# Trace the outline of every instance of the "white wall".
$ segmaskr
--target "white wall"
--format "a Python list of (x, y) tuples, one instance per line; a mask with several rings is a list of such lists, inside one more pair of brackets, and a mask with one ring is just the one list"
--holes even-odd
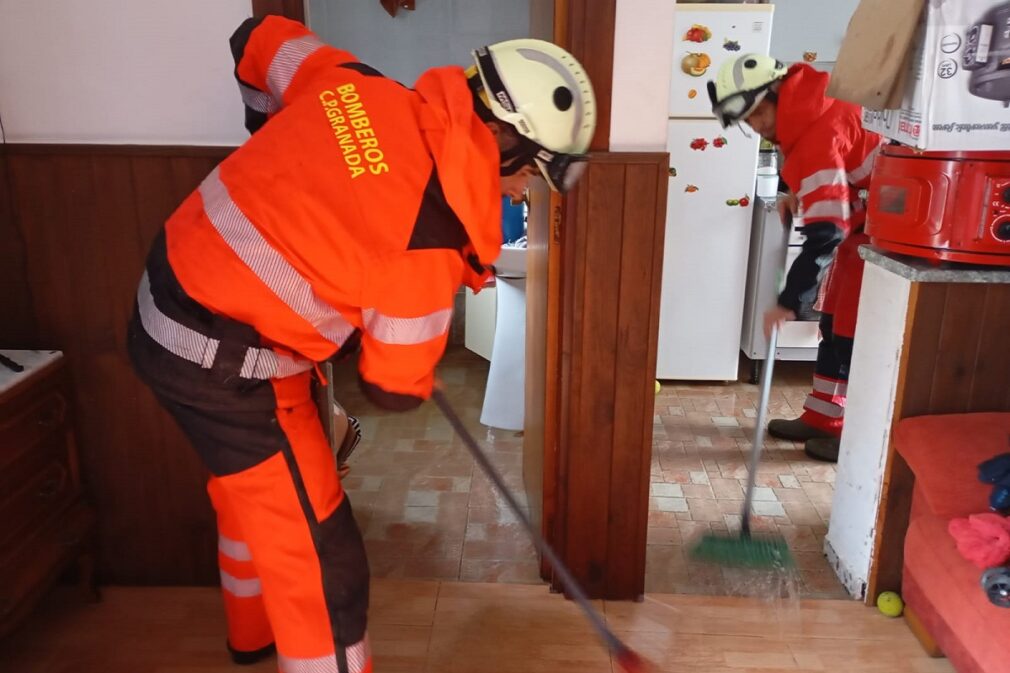
[(900, 358), (903, 349), (906, 319), (911, 286), (909, 281), (868, 262), (865, 268), (859, 307), (859, 317), (848, 386), (848, 398), (830, 524), (824, 548), (840, 579), (854, 597), (861, 599), (870, 573), (877, 515), (881, 501), (883, 480), (893, 414)]
[(9, 142), (226, 145), (239, 145), (247, 136), (243, 126), (243, 106), (232, 74), (233, 64), (227, 39), (243, 20), (251, 15), (251, 0), (0, 0), (0, 109)]
[(675, 2), (671, 0), (617, 0), (616, 13), (610, 140), (610, 151), (667, 151), (668, 107), (674, 40), (674, 20)]
[(309, 26), (325, 41), (352, 52), (363, 62), (379, 70), (385, 75), (411, 86), (422, 72), (429, 68), (449, 64), (468, 65), (472, 63), (471, 51), (477, 47), (508, 39), (530, 36), (530, 0), (422, 0), (417, 2), (415, 11), (401, 10), (395, 18), (389, 16), (377, 0), (307, 0)]

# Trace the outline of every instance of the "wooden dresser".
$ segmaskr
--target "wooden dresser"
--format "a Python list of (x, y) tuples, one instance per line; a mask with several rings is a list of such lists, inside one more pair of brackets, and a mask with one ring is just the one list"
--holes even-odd
[(80, 581), (86, 591), (94, 597), (95, 514), (83, 498), (71, 413), (71, 393), (68, 372), (61, 353), (52, 351), (0, 351), (0, 449), (0, 637), (10, 632), (28, 614), (39, 599), (72, 564), (78, 564)]

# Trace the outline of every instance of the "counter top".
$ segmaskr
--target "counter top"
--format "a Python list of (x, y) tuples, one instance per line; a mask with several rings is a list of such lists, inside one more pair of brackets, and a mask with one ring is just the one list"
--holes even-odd
[[(50, 350), (0, 350), (0, 355), (4, 356), (5, 360), (0, 360), (0, 393), (6, 392), (62, 357), (62, 352)], [(20, 367), (22, 371), (14, 371)]]
[(990, 267), (944, 262), (935, 265), (927, 260), (891, 253), (869, 245), (860, 246), (860, 255), (867, 263), (875, 265), (913, 282), (938, 283), (973, 283), (1010, 284), (1010, 267)]

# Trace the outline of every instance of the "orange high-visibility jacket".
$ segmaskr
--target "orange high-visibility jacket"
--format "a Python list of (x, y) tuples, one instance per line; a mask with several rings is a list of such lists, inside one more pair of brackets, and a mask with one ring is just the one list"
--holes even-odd
[(428, 70), (411, 90), (358, 62), (352, 54), (326, 45), (299, 23), (273, 16), (244, 23), (231, 40), (251, 138), (218, 166), (165, 224), (169, 263), (187, 294), (209, 309), (253, 326), (273, 349), (316, 361), (330, 357), (356, 333), (361, 337), (360, 375), (372, 399), (401, 399), (408, 407), (431, 395), (434, 369), (445, 348), (455, 294), (463, 282), (478, 290), (501, 247), (499, 149), (492, 134), (474, 112), (472, 95), (461, 67)]

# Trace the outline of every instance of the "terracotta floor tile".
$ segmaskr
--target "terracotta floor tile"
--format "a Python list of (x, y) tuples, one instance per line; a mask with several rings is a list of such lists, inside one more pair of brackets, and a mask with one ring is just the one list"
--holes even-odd
[(723, 519), (723, 512), (721, 512), (715, 500), (687, 500), (692, 520), (696, 521), (721, 522)]
[(477, 582), (512, 583), (538, 583), (542, 581), (540, 575), (539, 562), (526, 560), (518, 561), (489, 561), (464, 559), (462, 562), (460, 579), (464, 581)]
[(670, 528), (670, 527), (674, 528), (678, 527), (678, 520), (675, 513), (668, 512), (664, 512), (657, 510), (650, 510), (648, 517), (648, 525), (651, 527)]
[(776, 496), (780, 502), (810, 502), (806, 492), (802, 489), (798, 488), (777, 488), (773, 489)]
[(711, 486), (702, 484), (686, 484), (681, 487), (685, 497), (692, 499), (697, 499), (714, 500), (715, 498), (713, 490)]
[(713, 478), (711, 481), (711, 486), (714, 492), (715, 497), (721, 499), (742, 499), (744, 496), (744, 488), (740, 481), (735, 479)]
[(794, 525), (805, 525), (818, 524), (822, 522), (821, 516), (812, 504), (787, 502), (782, 505), (790, 521)]
[(813, 503), (817, 504), (821, 503), (826, 504), (830, 504), (833, 498), (834, 492), (833, 484), (814, 481), (803, 485), (802, 489)]

